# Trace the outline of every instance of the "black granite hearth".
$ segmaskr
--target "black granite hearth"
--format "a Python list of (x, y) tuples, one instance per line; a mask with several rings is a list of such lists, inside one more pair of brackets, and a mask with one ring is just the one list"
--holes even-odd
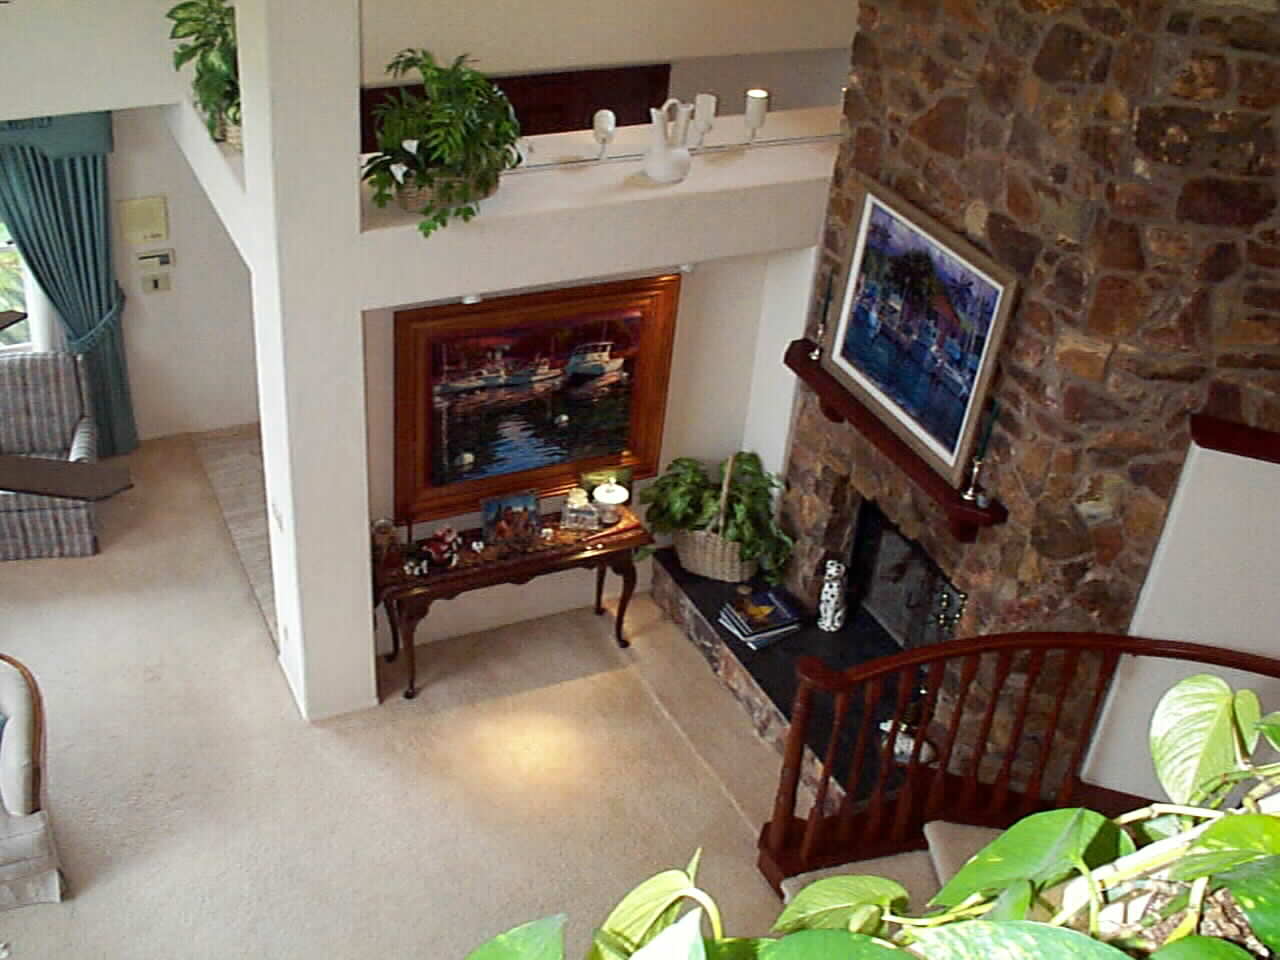
[[(870, 614), (860, 608), (840, 632), (830, 633), (819, 629), (810, 616), (801, 629), (759, 650), (753, 650), (717, 622), (721, 608), (737, 592), (739, 585), (712, 580), (689, 573), (680, 565), (672, 548), (657, 551), (655, 559), (697, 608), (705, 621), (714, 627), (720, 637), (773, 703), (789, 718), (796, 687), (795, 662), (799, 657), (807, 655), (818, 657), (835, 670), (847, 669), (874, 659), (899, 652), (901, 648)], [(768, 585), (758, 579), (750, 585), (758, 589)]]
[[(753, 650), (717, 623), (720, 609), (739, 587), (687, 573), (670, 548), (655, 553), (653, 596), (660, 606), (680, 625), (722, 681), (743, 704), (760, 736), (782, 750), (796, 687), (795, 662), (803, 654), (818, 657), (833, 669), (842, 670), (900, 651), (900, 647), (872, 616), (860, 609), (840, 632), (830, 633), (817, 629), (811, 616), (800, 630), (760, 650)], [(831, 699), (819, 696), (814, 702), (810, 729), (816, 739), (808, 744), (819, 756), (825, 751), (826, 744), (815, 740), (831, 728)], [(883, 719), (893, 714), (892, 694), (882, 701)]]

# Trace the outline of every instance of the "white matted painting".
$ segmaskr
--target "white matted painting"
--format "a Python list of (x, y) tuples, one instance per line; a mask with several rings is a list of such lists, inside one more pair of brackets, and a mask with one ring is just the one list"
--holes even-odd
[(838, 319), (828, 323), (822, 365), (955, 488), (963, 483), (1014, 293), (1014, 276), (969, 243), (890, 192), (859, 177), (858, 225), (845, 261)]

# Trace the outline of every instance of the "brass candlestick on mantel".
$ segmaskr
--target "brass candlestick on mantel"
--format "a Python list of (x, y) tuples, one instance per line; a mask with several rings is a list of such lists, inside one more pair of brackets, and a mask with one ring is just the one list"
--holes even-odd
[(823, 342), (825, 338), (825, 330), (832, 293), (833, 275), (829, 274), (828, 281), (818, 325), (815, 336), (815, 344), (809, 355), (810, 360), (817, 361), (821, 359)]
[(981, 489), (979, 483), (979, 479), (984, 460), (981, 456), (975, 456), (971, 463), (969, 481), (967, 487), (962, 491), (961, 496), (965, 501), (976, 502), (979, 498)]

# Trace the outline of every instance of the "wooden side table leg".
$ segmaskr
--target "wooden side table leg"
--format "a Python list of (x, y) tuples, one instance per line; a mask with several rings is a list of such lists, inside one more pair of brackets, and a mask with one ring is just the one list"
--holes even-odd
[(384, 656), (384, 662), (391, 663), (397, 658), (400, 648), (400, 638), (399, 619), (391, 602), (387, 601), (384, 606), (392, 641), (392, 651)]
[[(630, 643), (624, 636), (623, 630), (625, 615), (631, 598), (635, 590), (637, 579), (633, 550), (627, 550), (609, 561), (609, 567), (623, 579), (623, 586), (616, 617), (615, 633), (617, 645), (621, 648), (628, 648)], [(600, 575), (603, 576), (603, 568)]]
[(607, 567), (606, 563), (601, 562), (596, 568), (596, 582), (595, 605), (594, 611), (596, 615), (601, 615), (605, 612), (603, 604), (603, 591), (606, 578)]
[(413, 699), (418, 695), (419, 689), (416, 684), (416, 658), (414, 642), (417, 626), (426, 615), (429, 608), (429, 603), (419, 609), (415, 603), (414, 608), (405, 614), (401, 624), (402, 641), (405, 655), (406, 669), (408, 684), (403, 695), (405, 699)]

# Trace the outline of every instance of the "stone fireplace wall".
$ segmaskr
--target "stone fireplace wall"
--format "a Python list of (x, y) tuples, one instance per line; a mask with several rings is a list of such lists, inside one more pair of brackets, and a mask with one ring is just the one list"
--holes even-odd
[[(1276, 116), (1280, 100), (1280, 16), (1276, 0), (1221, 7), (1175, 0), (862, 0), (845, 107), (849, 128), (833, 182), (817, 292), (839, 265), (857, 218), (846, 173), (854, 169), (893, 189), (1015, 271), (1021, 288), (992, 389), (1001, 404), (985, 484), (1009, 509), (1009, 519), (966, 546), (952, 539), (939, 510), (851, 427), (828, 422), (805, 387), (796, 421), (783, 510), (799, 542), (788, 585), (802, 599), (815, 604), (825, 555), (846, 553), (860, 497), (872, 497), (907, 537), (920, 541), (970, 601), (957, 635), (1020, 629), (1125, 630), (1130, 620), (1189, 444), (1188, 415), (1197, 411), (1280, 430), (1280, 212), (1277, 208)], [(810, 310), (810, 336), (819, 320), (817, 299)]]

